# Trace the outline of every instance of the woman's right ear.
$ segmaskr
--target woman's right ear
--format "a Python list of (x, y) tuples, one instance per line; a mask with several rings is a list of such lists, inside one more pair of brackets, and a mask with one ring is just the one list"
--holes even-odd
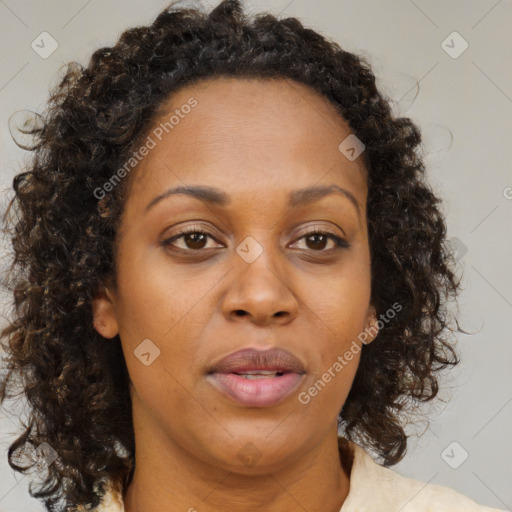
[(107, 287), (101, 287), (99, 291), (96, 294), (92, 302), (93, 324), (94, 328), (99, 334), (105, 338), (113, 338), (119, 334), (119, 327), (115, 312), (113, 295)]

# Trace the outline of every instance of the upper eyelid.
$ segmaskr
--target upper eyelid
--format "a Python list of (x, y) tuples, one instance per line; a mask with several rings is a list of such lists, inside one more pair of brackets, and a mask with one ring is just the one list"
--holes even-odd
[[(208, 229), (202, 226), (196, 226), (192, 225), (181, 228), (173, 235), (168, 238), (172, 238), (177, 236), (182, 235), (199, 232), (206, 234), (213, 238), (217, 238)], [(311, 233), (315, 233), (320, 232), (326, 234), (331, 234), (334, 236), (341, 236), (338, 233), (334, 233), (324, 226), (308, 226), (304, 231), (296, 235), (301, 237), (307, 235)], [(344, 232), (342, 236), (345, 236)]]
[[(216, 228), (213, 228), (199, 224), (189, 224), (182, 227), (178, 227), (178, 231), (173, 236), (177, 235), (181, 233), (188, 233), (196, 231), (203, 231), (211, 236), (212, 230), (215, 232), (220, 232), (221, 236), (227, 236), (222, 230), (220, 231)], [(302, 236), (310, 232), (323, 231), (329, 232), (334, 229), (334, 227), (341, 231), (343, 237), (346, 237), (345, 231), (341, 227), (336, 224), (330, 223), (334, 225), (330, 227), (323, 225), (311, 225), (307, 226), (301, 236)], [(295, 231), (297, 226), (301, 223), (293, 226), (290, 231)], [(340, 233), (331, 233), (336, 236), (340, 236)]]

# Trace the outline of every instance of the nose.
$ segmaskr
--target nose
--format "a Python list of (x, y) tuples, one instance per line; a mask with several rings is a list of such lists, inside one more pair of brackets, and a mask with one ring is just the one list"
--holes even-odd
[(229, 288), (223, 299), (222, 310), (224, 315), (231, 321), (248, 321), (261, 326), (276, 324), (284, 325), (290, 323), (297, 316), (298, 308), (298, 303), (294, 294), (290, 288), (289, 279), (272, 264), (267, 256), (268, 251), (264, 251), (255, 261), (248, 263), (240, 258), (236, 263), (233, 271)]

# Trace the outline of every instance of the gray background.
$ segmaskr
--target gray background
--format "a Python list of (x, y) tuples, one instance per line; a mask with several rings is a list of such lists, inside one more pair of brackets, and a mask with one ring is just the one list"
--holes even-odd
[[(510, 0), (475, 0), (471, 1), (421, 0), (352, 1), (338, 0), (248, 1), (249, 11), (271, 10), (284, 16), (296, 16), (350, 50), (368, 57), (384, 93), (388, 95), (396, 112), (414, 119), (423, 130), (425, 159), (433, 186), (444, 199), (449, 234), (464, 277), (464, 291), (460, 300), (460, 318), (465, 329), (477, 334), (457, 336), (462, 362), (443, 382), (441, 400), (424, 410), (430, 414), (430, 425), (418, 422), (405, 459), (392, 469), (403, 475), (456, 489), (483, 504), (510, 511), (512, 504), (512, 372), (511, 313), (512, 303), (511, 242), (512, 178), (511, 171), (512, 95), (511, 41), (512, 4)], [(25, 155), (10, 139), (7, 120), (15, 110), (39, 110), (47, 98), (49, 86), (56, 83), (58, 68), (72, 59), (84, 64), (95, 47), (113, 44), (123, 29), (151, 21), (168, 2), (160, 0), (132, 1), (110, 0), (26, 1), (0, 0), (0, 33), (2, 48), (0, 83), (0, 187), (3, 205), (14, 174), (18, 171)], [(1, 410), (0, 512), (44, 510), (27, 492), (29, 477), (13, 473), (6, 461), (6, 450), (19, 419)], [(59, 43), (56, 52), (44, 59), (30, 45), (45, 30)], [(459, 56), (464, 40), (470, 45)]]

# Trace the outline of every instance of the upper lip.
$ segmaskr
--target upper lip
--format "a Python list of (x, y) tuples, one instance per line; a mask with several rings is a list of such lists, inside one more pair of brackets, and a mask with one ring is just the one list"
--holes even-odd
[(305, 373), (305, 368), (302, 362), (296, 357), (288, 351), (280, 348), (275, 347), (264, 351), (248, 348), (242, 349), (232, 353), (222, 359), (211, 367), (208, 373), (241, 373), (247, 371), (273, 371), (287, 373), (296, 373), (300, 374)]

